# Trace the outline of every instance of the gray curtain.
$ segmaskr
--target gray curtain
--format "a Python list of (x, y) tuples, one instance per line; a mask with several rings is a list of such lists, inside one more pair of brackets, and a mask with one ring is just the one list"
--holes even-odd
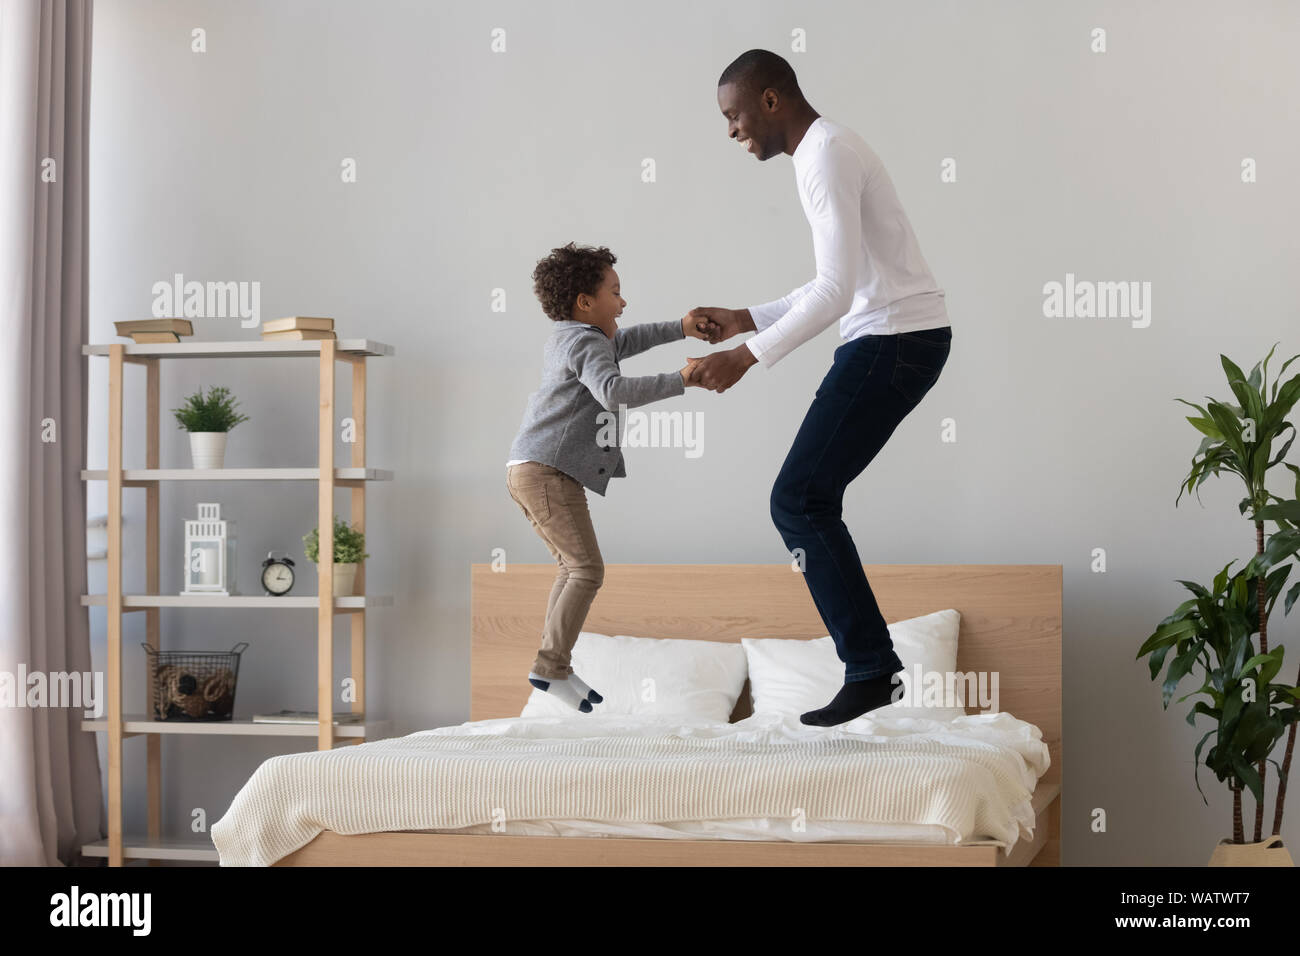
[[(92, 0), (0, 0), (0, 323), (0, 449), (0, 670), (16, 680), (22, 673), (91, 672), (87, 613), (78, 600), (86, 587), (86, 495), (79, 474), (84, 458), (87, 360), (79, 354), (88, 329), (87, 182)], [(96, 735), (81, 731), (82, 707), (0, 707), (0, 865), (53, 865), (77, 863), (80, 846), (105, 835)]]

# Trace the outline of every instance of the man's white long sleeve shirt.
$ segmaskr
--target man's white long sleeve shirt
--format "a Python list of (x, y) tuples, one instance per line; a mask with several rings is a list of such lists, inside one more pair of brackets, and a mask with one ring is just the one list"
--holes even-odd
[(767, 368), (839, 319), (841, 336), (846, 341), (868, 334), (891, 334), (950, 326), (943, 294), (929, 269), (892, 182), (877, 154), (854, 131), (821, 115), (809, 127), (792, 155), (800, 201), (812, 230), (817, 275), (779, 300), (748, 307), (758, 333), (745, 343), (758, 360)]

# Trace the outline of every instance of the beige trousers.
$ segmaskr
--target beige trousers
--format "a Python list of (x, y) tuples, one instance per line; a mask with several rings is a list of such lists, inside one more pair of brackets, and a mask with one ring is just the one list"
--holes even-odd
[(507, 486), (510, 494), (544, 542), (557, 562), (558, 572), (549, 597), (540, 650), (532, 666), (532, 672), (547, 679), (563, 679), (573, 672), (570, 661), (571, 652), (596, 594), (603, 581), (604, 567), (588, 509), (585, 490), (578, 481), (549, 465), (529, 461), (507, 468)]

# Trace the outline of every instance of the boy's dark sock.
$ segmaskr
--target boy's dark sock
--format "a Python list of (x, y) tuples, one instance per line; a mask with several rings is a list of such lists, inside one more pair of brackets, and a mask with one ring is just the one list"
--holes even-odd
[(833, 726), (850, 721), (870, 711), (891, 703), (896, 684), (894, 674), (887, 674), (865, 680), (846, 682), (830, 703), (823, 708), (803, 713), (800, 718), (803, 724), (818, 726)]
[(574, 672), (569, 675), (569, 680), (575, 687), (580, 694), (585, 696), (587, 700), (593, 704), (597, 704), (603, 702), (603, 697), (593, 689), (582, 681), (580, 677)]
[(530, 672), (528, 676), (529, 683), (540, 690), (552, 694), (569, 705), (584, 713), (591, 713), (593, 709), (592, 704), (574, 685), (568, 678), (562, 679), (546, 678)]

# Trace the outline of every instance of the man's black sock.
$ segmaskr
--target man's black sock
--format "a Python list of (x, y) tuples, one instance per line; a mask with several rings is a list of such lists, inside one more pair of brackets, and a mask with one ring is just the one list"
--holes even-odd
[(861, 681), (846, 682), (830, 703), (821, 709), (803, 713), (800, 718), (803, 724), (818, 726), (832, 726), (844, 723), (892, 702), (892, 696), (897, 684), (893, 673)]

